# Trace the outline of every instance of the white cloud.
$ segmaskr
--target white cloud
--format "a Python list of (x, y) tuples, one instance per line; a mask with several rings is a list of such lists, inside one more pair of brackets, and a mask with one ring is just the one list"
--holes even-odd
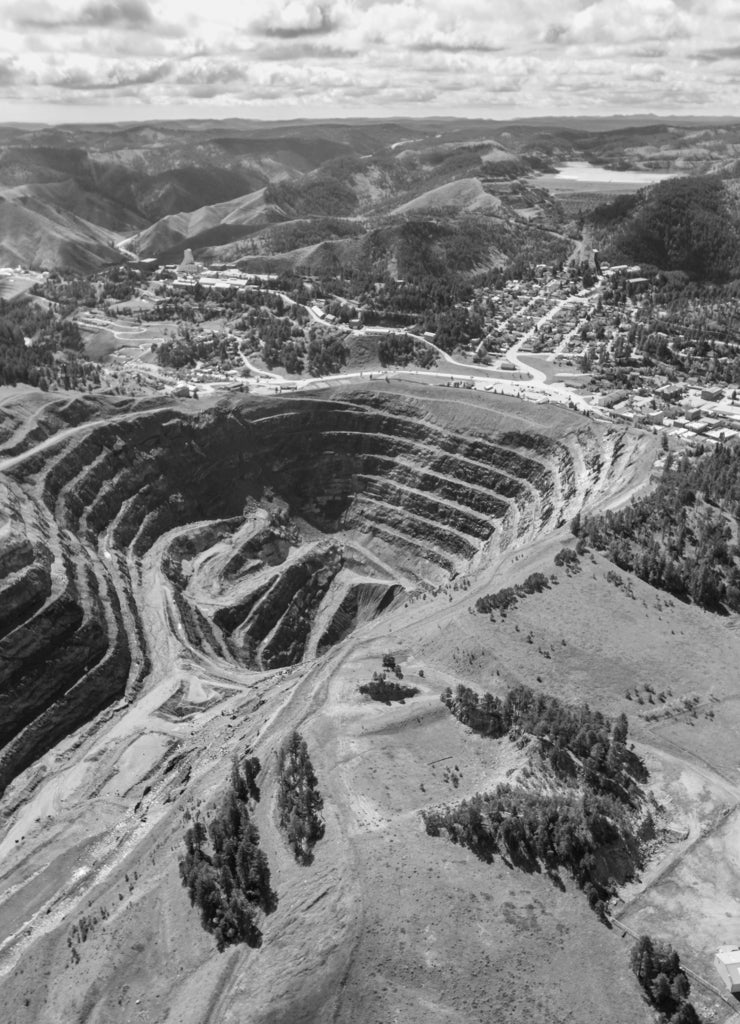
[(5, 15), (0, 26), (0, 92), (6, 117), (11, 118), (13, 100), (29, 99), (39, 104), (77, 102), (82, 91), (115, 108), (119, 95), (131, 103), (168, 105), (208, 113), (216, 104), (263, 106), (264, 117), (288, 105), (313, 114), (402, 113), (428, 103), (434, 112), (504, 115), (515, 110), (532, 113), (560, 110), (731, 112), (740, 102), (740, 84), (734, 71), (740, 52), (740, 4), (735, 0), (563, 0), (556, 7), (534, 0), (374, 0), (241, 0), (61, 0), (0, 0)]

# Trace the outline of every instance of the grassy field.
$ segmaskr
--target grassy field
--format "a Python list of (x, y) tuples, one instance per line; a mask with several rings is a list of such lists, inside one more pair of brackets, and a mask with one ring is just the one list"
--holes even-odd
[(571, 383), (577, 387), (587, 386), (591, 379), (590, 375), (580, 373), (577, 362), (560, 356), (556, 361), (552, 361), (542, 356), (526, 353), (519, 356), (521, 362), (544, 373), (548, 384), (555, 382), (562, 383)]
[(0, 277), (0, 299), (6, 301), (10, 301), (27, 292), (38, 282), (39, 278), (37, 275), (27, 275), (16, 275), (9, 277)]
[(109, 361), (111, 356), (116, 352), (127, 349), (143, 354), (141, 347), (164, 340), (166, 330), (173, 335), (178, 327), (175, 323), (160, 323), (131, 326), (122, 324), (118, 327), (88, 327), (81, 323), (80, 328), (86, 353), (90, 358), (104, 363)]

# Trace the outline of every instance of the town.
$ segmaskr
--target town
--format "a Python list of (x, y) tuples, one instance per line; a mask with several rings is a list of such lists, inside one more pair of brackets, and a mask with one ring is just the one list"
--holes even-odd
[(556, 402), (602, 419), (626, 422), (664, 435), (664, 446), (711, 445), (740, 435), (737, 385), (740, 380), (740, 329), (734, 334), (734, 298), (715, 288), (709, 297), (636, 266), (609, 266), (595, 253), (581, 264), (535, 265), (527, 276), (472, 288), (470, 298), (450, 311), (463, 327), (447, 339), (420, 320), (399, 327), (399, 316), (382, 308), (382, 281), (378, 285), (379, 300), (372, 308), (331, 290), (331, 283), (314, 278), (251, 273), (236, 266), (199, 264), (188, 249), (180, 264), (161, 265), (155, 260), (135, 260), (97, 275), (80, 302), (69, 300), (75, 282), (7, 268), (2, 279), (7, 286), (61, 311), (78, 327), (85, 356), (99, 365), (100, 386), (111, 391), (156, 391), (186, 398), (226, 391), (276, 393), (319, 388), (334, 381), (368, 377), (413, 378), (433, 385), (491, 391), (537, 402)]

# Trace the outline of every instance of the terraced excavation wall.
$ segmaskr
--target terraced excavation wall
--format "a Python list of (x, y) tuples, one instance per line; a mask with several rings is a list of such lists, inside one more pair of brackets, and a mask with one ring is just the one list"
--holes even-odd
[[(209, 520), (240, 519), (246, 501), (259, 502), (267, 489), (283, 498), (293, 512), (326, 534), (344, 533), (397, 558), (428, 567), (431, 575), (460, 571), (520, 536), (532, 534), (577, 511), (592, 489), (602, 485), (623, 443), (623, 434), (595, 429), (581, 418), (559, 411), (543, 431), (517, 417), (476, 410), (469, 427), (422, 397), (367, 391), (228, 402), (205, 410), (194, 404), (177, 408), (142, 408), (71, 428), (57, 439), (27, 447), (15, 437), (13, 455), (0, 458), (0, 788), (58, 741), (125, 693), (134, 699), (150, 669), (145, 626), (137, 610), (140, 559), (167, 530)], [(296, 618), (311, 619), (341, 564), (341, 553), (329, 535), (324, 545), (290, 570), (275, 569), (275, 579), (241, 614), (225, 611), (204, 624), (180, 594), (177, 600), (180, 615), (219, 656), (239, 657), (231, 635), (247, 614), (264, 623), (265, 666), (303, 658), (306, 637), (294, 639)], [(358, 603), (349, 597), (322, 633), (321, 650), (346, 634), (348, 616)], [(297, 611), (291, 595), (300, 584), (308, 595)], [(372, 598), (380, 608), (386, 600), (381, 592)]]

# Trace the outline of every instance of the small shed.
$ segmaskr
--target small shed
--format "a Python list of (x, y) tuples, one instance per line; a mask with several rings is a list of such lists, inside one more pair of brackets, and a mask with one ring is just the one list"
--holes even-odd
[(715, 958), (715, 968), (730, 993), (740, 993), (740, 948), (727, 946), (718, 948)]

